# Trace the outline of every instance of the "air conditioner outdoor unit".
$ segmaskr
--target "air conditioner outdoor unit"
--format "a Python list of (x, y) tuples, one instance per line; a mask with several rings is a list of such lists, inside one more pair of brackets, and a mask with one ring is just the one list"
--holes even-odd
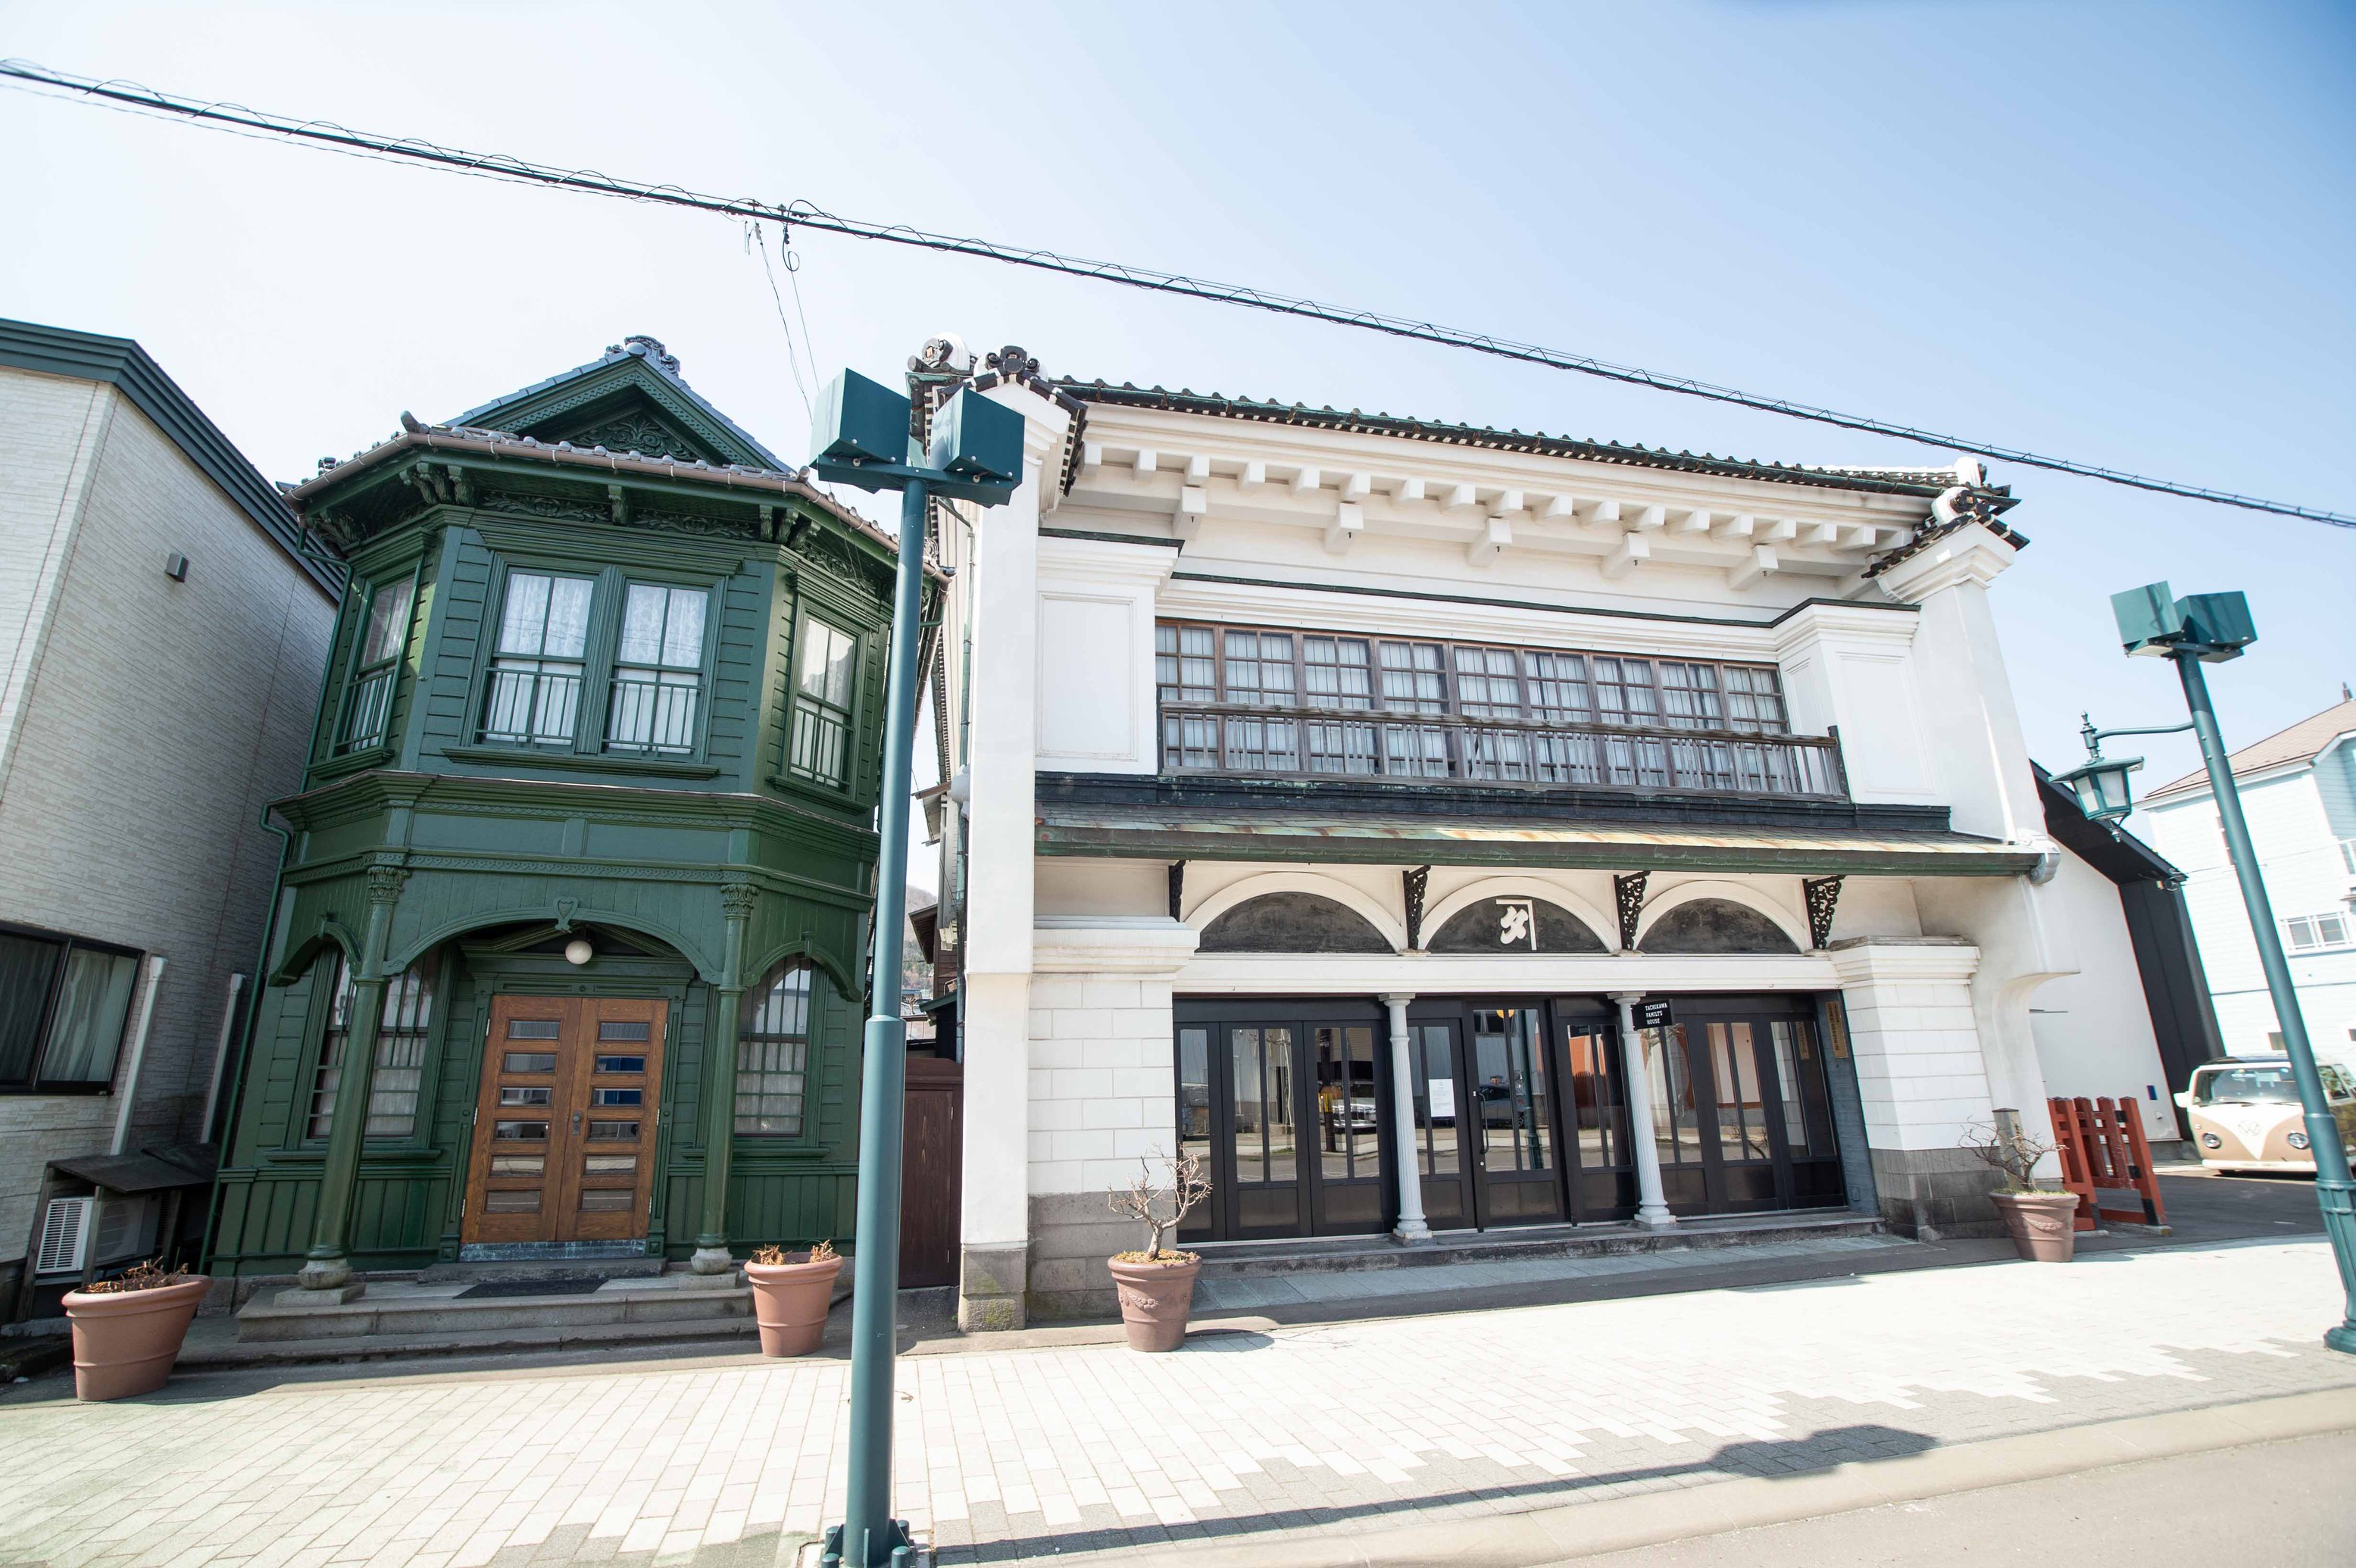
[(87, 1196), (52, 1198), (45, 1208), (37, 1253), (36, 1274), (80, 1273), (82, 1268), (89, 1215), (93, 1200)]
[[(36, 1275), (80, 1273), (86, 1265), (93, 1196), (51, 1198), (45, 1209), (36, 1262)], [(161, 1206), (155, 1196), (146, 1195), (136, 1197), (117, 1197), (106, 1203), (98, 1226), (96, 1261), (101, 1266), (147, 1255), (155, 1250)]]

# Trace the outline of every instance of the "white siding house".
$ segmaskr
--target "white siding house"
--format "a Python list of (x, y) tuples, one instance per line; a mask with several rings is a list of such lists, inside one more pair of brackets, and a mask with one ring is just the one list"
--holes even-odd
[[(200, 1216), (209, 1170), (203, 1121), (237, 977), (251, 976), (279, 844), (261, 825), (262, 804), (297, 782), (336, 603), (330, 581), (297, 553), (294, 517), (267, 484), (134, 342), (0, 320), (0, 1316), (32, 1300), (16, 1289), (49, 1189), (89, 1194), (89, 1183), (55, 1179), (50, 1162), (166, 1149), (201, 1177), (175, 1200), (118, 1204), (109, 1253), (157, 1250), (157, 1226), (174, 1212)], [(125, 1179), (168, 1180), (170, 1169), (152, 1167)]]
[[(1957, 1143), (2007, 1106), (2043, 1131), (2050, 1062), (2071, 1093), (2136, 1094), (2162, 1079), (2119, 897), (2049, 836), (1987, 601), (2024, 540), (2007, 521), (2016, 498), (1967, 461), (1950, 469), (1811, 469), (1045, 377), (1012, 347), (975, 384), (1027, 417), (1025, 485), (984, 518), (941, 507), (937, 549), (954, 573), (935, 684), (948, 799), (939, 942), (962, 974), (957, 1017), (966, 1093), (960, 1320), (972, 1328), (1109, 1307), (1103, 1258), (1138, 1239), (1108, 1221), (1104, 1194), (1155, 1151), (1200, 1152), (1217, 1190), (1183, 1234), (1205, 1246), (1544, 1224), (1654, 1229), (1730, 1213), (1855, 1212), (1922, 1236), (1993, 1229), (1987, 1175)], [(1637, 1003), (1668, 1004), (1665, 1027), (1640, 1026)]]
[[(2312, 1043), (2324, 1058), (2356, 1063), (2356, 701), (2343, 701), (2232, 755), (2232, 766)], [(2238, 1055), (2282, 1050), (2279, 1028), (2205, 772), (2172, 781), (2145, 797), (2158, 848), (2189, 876), (2186, 891), (2226, 1048)]]

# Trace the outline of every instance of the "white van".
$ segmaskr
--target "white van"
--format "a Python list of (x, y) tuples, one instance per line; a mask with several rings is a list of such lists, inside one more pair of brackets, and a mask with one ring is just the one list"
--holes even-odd
[[(2187, 1090), (2175, 1095), (2176, 1103), (2186, 1109), (2203, 1165), (2225, 1170), (2313, 1172), (2315, 1165), (2292, 1071), (2286, 1056), (2223, 1057), (2195, 1068)], [(2356, 1075), (2338, 1062), (2319, 1062), (2328, 1101), (2344, 1140), (2356, 1145)]]

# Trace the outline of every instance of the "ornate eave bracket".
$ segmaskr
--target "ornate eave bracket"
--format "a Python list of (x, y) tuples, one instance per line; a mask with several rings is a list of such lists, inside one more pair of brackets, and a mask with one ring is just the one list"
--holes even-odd
[(1621, 952), (1633, 952), (1636, 944), (1636, 936), (1649, 876), (1648, 870), (1614, 875), (1613, 881)]
[(1813, 948), (1821, 950), (1827, 946), (1844, 877), (1838, 873), (1804, 880), (1803, 886)]

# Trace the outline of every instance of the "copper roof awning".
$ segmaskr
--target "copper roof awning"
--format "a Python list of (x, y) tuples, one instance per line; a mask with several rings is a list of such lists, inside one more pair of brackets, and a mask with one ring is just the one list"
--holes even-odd
[(1142, 810), (1126, 805), (1048, 804), (1036, 820), (1037, 851), (1050, 857), (1482, 866), (1576, 869), (1962, 876), (2001, 876), (2025, 873), (2038, 865), (2039, 854), (2005, 843), (1953, 833), (1732, 827), (1706, 828), (1664, 825), (1474, 821), (1439, 817), (1332, 816)]

